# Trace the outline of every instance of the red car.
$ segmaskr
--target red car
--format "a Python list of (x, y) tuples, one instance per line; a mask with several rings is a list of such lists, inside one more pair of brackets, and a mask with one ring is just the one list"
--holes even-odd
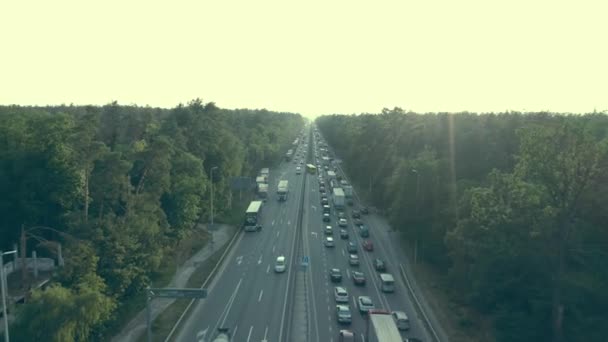
[(364, 240), (362, 244), (363, 248), (368, 251), (373, 251), (373, 243), (369, 240)]

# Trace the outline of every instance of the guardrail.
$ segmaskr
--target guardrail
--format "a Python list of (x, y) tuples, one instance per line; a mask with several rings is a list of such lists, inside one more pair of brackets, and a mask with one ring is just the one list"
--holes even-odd
[[(427, 327), (427, 330), (431, 332), (432, 336), (436, 342), (442, 342), (438, 335), (426, 313), (411, 285), (402, 264), (399, 264), (400, 269), (400, 273), (406, 284), (408, 291), (410, 295), (414, 300), (417, 309), (421, 314), (423, 318), (425, 326)], [(341, 166), (341, 163), (336, 163), (338, 168), (342, 174), (344, 179), (348, 180), (352, 187), (352, 183)], [(355, 190), (353, 185), (353, 196), (358, 203), (363, 203)], [(334, 156), (335, 156), (333, 149), (331, 151)]]
[[(226, 247), (220, 258), (214, 267), (205, 280), (201, 287), (202, 288), (207, 287), (210, 280), (213, 279), (218, 268), (223, 262), (227, 253), (229, 252), (235, 240), (243, 231), (237, 227), (235, 232), (232, 238)], [(173, 337), (173, 335), (181, 323), (184, 318), (188, 313), (193, 304), (197, 299), (192, 299), (173, 327), (167, 336), (164, 341), (167, 342)]]

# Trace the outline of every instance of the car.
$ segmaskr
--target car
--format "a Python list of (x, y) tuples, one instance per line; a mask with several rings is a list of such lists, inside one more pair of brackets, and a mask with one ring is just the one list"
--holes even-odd
[(373, 245), (372, 241), (368, 240), (364, 240), (362, 243), (363, 248), (368, 251), (373, 251)]
[(340, 229), (340, 235), (341, 239), (349, 239), (349, 234), (347, 230), (345, 229)]
[(301, 168), (302, 167), (298, 166), (296, 168), (296, 173), (297, 175), (301, 174)]
[(330, 214), (328, 213), (323, 213), (323, 221), (326, 222), (330, 222), (331, 218), (330, 219)]
[(337, 305), (336, 308), (336, 314), (338, 323), (350, 324), (352, 321), (352, 315), (350, 309), (348, 305)]
[(354, 342), (355, 340), (355, 336), (353, 332), (349, 330), (340, 330), (339, 334), (339, 338), (338, 341), (341, 342)]
[(359, 228), (359, 232), (361, 237), (365, 238), (369, 237), (369, 230), (366, 226), (362, 225)]
[(323, 186), (322, 185), (319, 189), (320, 193), (325, 193), (326, 191), (325, 187)]
[(401, 330), (409, 330), (410, 328), (410, 322), (408, 316), (402, 311), (393, 311), (392, 314), (393, 319), (394, 319), (398, 329)]
[(357, 254), (349, 254), (349, 264), (352, 266), (359, 266), (360, 263), (359, 258)]
[(369, 296), (359, 296), (357, 299), (358, 308), (360, 312), (360, 313), (365, 314), (369, 312), (370, 310), (374, 310), (375, 308), (373, 302)]
[(322, 207), (323, 213), (330, 213), (331, 211), (331, 207), (328, 205), (323, 205), (323, 209)]
[(349, 299), (349, 296), (347, 290), (343, 287), (339, 286), (335, 286), (337, 287), (334, 287), (334, 293), (335, 301), (338, 303), (348, 303)]
[(373, 260), (374, 267), (377, 271), (381, 271), (382, 272), (386, 271), (386, 266), (384, 262), (381, 259), (377, 258)]
[(359, 226), (363, 225), (363, 221), (359, 218), (354, 218), (353, 221), (354, 225)]
[(416, 338), (406, 338), (405, 337), (404, 342), (424, 342), (420, 339)]
[(342, 274), (340, 270), (341, 269), (333, 268), (332, 268), (329, 273), (330, 273), (330, 278), (332, 282), (341, 282), (342, 278)]
[(329, 248), (334, 247), (335, 247), (335, 243), (334, 242), (333, 237), (326, 237), (325, 242), (324, 241), (325, 246)]
[(365, 276), (363, 272), (354, 271), (353, 273), (352, 271), (352, 278), (355, 285), (365, 285), (366, 281), (366, 280)]
[(340, 210), (338, 213), (338, 218), (340, 219), (344, 219), (346, 218), (346, 214), (342, 211)]
[(347, 245), (347, 252), (352, 254), (356, 254), (357, 252), (357, 247), (355, 243), (351, 241)]
[(281, 273), (285, 271), (286, 269), (286, 267), (285, 256), (278, 256), (276, 260), (274, 269), (276, 273)]
[(366, 215), (370, 214), (369, 213), (369, 211), (367, 207), (361, 207), (360, 210), (361, 214)]
[(340, 227), (347, 227), (347, 220), (343, 218), (340, 218), (338, 223)]
[(353, 210), (351, 214), (352, 218), (360, 218), (361, 214), (360, 216), (360, 211), (358, 210)]
[(321, 200), (321, 204), (324, 205), (328, 205), (329, 203), (328, 199), (326, 198), (322, 198)]

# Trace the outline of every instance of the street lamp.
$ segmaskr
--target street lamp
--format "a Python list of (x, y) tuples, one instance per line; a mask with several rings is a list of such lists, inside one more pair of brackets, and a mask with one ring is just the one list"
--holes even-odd
[(2, 293), (3, 314), (5, 342), (9, 342), (9, 336), (8, 319), (6, 301), (6, 296), (7, 286), (5, 277), (4, 272), (4, 268), (3, 255), (15, 254), (17, 253), (16, 249), (11, 251), (5, 252), (0, 251), (0, 282)]
[[(420, 176), (419, 172), (415, 169), (411, 169), (411, 172), (416, 174), (416, 202), (415, 209), (416, 219), (418, 219), (419, 198), (419, 180)], [(417, 259), (418, 239), (418, 227), (416, 227), (415, 241), (414, 252), (414, 264), (417, 264)]]
[(213, 226), (214, 221), (213, 212), (213, 201), (214, 197), (213, 180), (213, 171), (219, 167), (215, 166), (210, 169), (211, 190), (211, 194), (210, 199), (211, 197), (210, 206), (210, 228), (214, 227)]

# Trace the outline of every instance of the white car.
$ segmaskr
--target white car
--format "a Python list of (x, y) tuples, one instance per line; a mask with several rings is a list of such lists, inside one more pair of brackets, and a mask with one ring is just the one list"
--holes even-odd
[(349, 264), (352, 266), (359, 266), (360, 262), (359, 261), (358, 255), (354, 254), (350, 254), (349, 257)]
[(408, 316), (402, 311), (395, 311), (391, 313), (399, 330), (409, 330), (410, 328), (410, 324)]
[(347, 225), (347, 220), (344, 218), (340, 218), (338, 223), (340, 227), (346, 227)]
[(359, 310), (362, 314), (366, 314), (367, 313), (371, 310), (372, 310), (376, 309), (370, 297), (366, 296), (359, 296), (357, 302)]
[(328, 247), (335, 247), (335, 246), (334, 242), (333, 237), (327, 237), (325, 241), (325, 246)]
[(349, 296), (347, 291), (344, 287), (338, 286), (334, 288), (334, 293), (335, 301), (338, 303), (348, 303), (349, 300)]
[(285, 257), (283, 256), (278, 256), (275, 263), (275, 272), (277, 273), (281, 273), (285, 271), (286, 269)]
[(296, 168), (296, 174), (299, 174), (297, 175), (301, 174), (301, 168), (302, 167), (298, 166)]
[(333, 230), (332, 226), (328, 225), (326, 226), (324, 231), (326, 235), (333, 235)]

